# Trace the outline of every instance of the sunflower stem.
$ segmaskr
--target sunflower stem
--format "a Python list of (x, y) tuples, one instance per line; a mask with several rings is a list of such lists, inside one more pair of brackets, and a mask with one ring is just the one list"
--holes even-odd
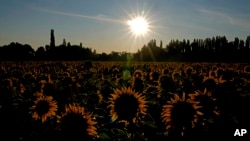
[(130, 140), (132, 141), (136, 140), (134, 139), (135, 137), (134, 133), (135, 131), (135, 125), (132, 120), (131, 122), (130, 120), (130, 134), (131, 132)]
[(131, 135), (131, 141), (134, 141), (134, 135), (132, 130)]

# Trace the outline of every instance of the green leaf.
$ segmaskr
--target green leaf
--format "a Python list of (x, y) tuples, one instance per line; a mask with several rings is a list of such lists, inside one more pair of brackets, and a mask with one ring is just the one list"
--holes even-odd
[(157, 125), (156, 127), (155, 123), (148, 121), (141, 121), (141, 123), (143, 123), (145, 125), (149, 126), (153, 128), (157, 128)]
[(105, 133), (100, 133), (99, 135), (99, 139), (104, 140), (110, 140), (110, 137)]

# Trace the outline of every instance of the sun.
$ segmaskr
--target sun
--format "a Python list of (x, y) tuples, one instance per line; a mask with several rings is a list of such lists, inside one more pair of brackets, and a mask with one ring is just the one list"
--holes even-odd
[(136, 16), (138, 17), (135, 17), (129, 20), (127, 23), (129, 26), (132, 33), (136, 36), (145, 35), (149, 30), (149, 24), (145, 17), (140, 16)]

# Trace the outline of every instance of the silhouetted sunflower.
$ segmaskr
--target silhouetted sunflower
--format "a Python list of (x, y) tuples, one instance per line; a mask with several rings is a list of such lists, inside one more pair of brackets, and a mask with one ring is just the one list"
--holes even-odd
[(247, 74), (250, 74), (250, 66), (246, 66), (243, 68), (243, 72)]
[(169, 68), (166, 68), (162, 69), (162, 75), (169, 75), (170, 71)]
[(144, 82), (141, 78), (137, 77), (133, 77), (131, 80), (132, 85), (131, 83), (131, 85), (134, 90), (138, 92), (142, 92), (144, 88)]
[(170, 91), (175, 88), (175, 84), (171, 77), (166, 75), (161, 75), (160, 78), (159, 83), (160, 81), (160, 88), (165, 90)]
[(150, 72), (149, 76), (150, 74), (150, 80), (153, 81), (158, 81), (160, 76), (160, 73), (156, 72), (157, 71), (154, 71)]
[(51, 117), (56, 115), (56, 111), (58, 110), (57, 102), (55, 101), (53, 101), (53, 97), (51, 96), (39, 96), (41, 97), (36, 97), (38, 98), (34, 101), (35, 105), (32, 106), (31, 109), (32, 118), (37, 119), (35, 120), (40, 119), (41, 119), (43, 123), (44, 122), (46, 121), (48, 117)]
[(174, 70), (173, 70), (172, 74), (172, 78), (173, 80), (177, 79), (177, 78), (182, 76), (181, 71), (182, 70), (176, 69)]
[(96, 128), (94, 125), (98, 124), (91, 118), (92, 114), (90, 113), (85, 112), (84, 107), (82, 107), (76, 104), (70, 104), (65, 107), (65, 114), (64, 112), (60, 118), (59, 117), (60, 128), (59, 128), (62, 134), (66, 139), (75, 140), (83, 140), (88, 138), (95, 137), (97, 134)]
[(187, 66), (185, 69), (185, 75), (188, 77), (192, 75), (193, 72), (194, 74), (194, 71), (192, 67), (191, 66)]
[(116, 67), (112, 69), (112, 75), (113, 77), (117, 77), (117, 76), (120, 72), (119, 68)]
[(112, 121), (119, 120), (119, 121), (123, 120), (127, 120), (125, 121), (136, 123), (140, 117), (146, 114), (146, 104), (145, 97), (131, 89), (130, 87), (126, 88), (127, 87), (124, 87), (120, 89), (115, 89), (113, 94), (110, 95), (113, 97), (109, 98), (109, 103), (110, 103), (108, 107), (111, 108), (110, 113)]
[(177, 84), (182, 85), (182, 83), (181, 79), (182, 75), (180, 70), (175, 69), (172, 73), (172, 77), (173, 81)]
[(138, 78), (138, 77), (142, 79), (143, 79), (143, 74), (142, 70), (138, 69), (134, 71), (133, 76), (133, 77)]
[(197, 105), (199, 104), (199, 102), (193, 101), (190, 99), (186, 99), (185, 94), (184, 92), (181, 99), (178, 94), (174, 94), (174, 100), (172, 97), (171, 100), (166, 103), (169, 103), (163, 106), (163, 110), (161, 114), (162, 122), (163, 122), (167, 125), (166, 128), (175, 130), (180, 131), (182, 136), (184, 135), (185, 130), (192, 128), (193, 128), (198, 121), (198, 119), (199, 115), (203, 115), (204, 114), (197, 110), (202, 107)]
[(195, 100), (199, 101), (202, 106), (202, 109), (201, 109), (204, 114), (209, 116), (216, 115), (218, 116), (219, 114), (219, 112), (215, 102), (216, 102), (216, 98), (212, 97), (212, 92), (207, 90), (205, 87), (204, 91), (197, 90), (194, 94), (189, 94), (191, 100)]

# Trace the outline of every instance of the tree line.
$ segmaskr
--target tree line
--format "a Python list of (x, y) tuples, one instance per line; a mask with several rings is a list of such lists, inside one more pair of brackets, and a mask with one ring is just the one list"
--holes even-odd
[(148, 44), (143, 46), (135, 55), (135, 60), (146, 61), (175, 61), (208, 62), (249, 62), (250, 46), (250, 36), (247, 36), (246, 40), (242, 40), (237, 37), (232, 41), (228, 41), (225, 36), (217, 36), (212, 38), (200, 39), (195, 39), (192, 41), (183, 39), (182, 41), (178, 40), (171, 40), (164, 48), (161, 40), (159, 45), (156, 44), (156, 40), (151, 40)]
[(65, 61), (79, 61), (83, 60), (104, 61), (125, 61), (129, 60), (138, 61), (174, 61), (197, 62), (249, 62), (250, 46), (250, 36), (247, 36), (246, 40), (242, 40), (237, 37), (232, 41), (228, 41), (225, 36), (218, 36), (210, 38), (202, 39), (195, 39), (192, 41), (184, 39), (182, 41), (178, 40), (172, 40), (164, 46), (161, 40), (158, 46), (155, 39), (151, 40), (135, 53), (123, 52), (117, 52), (113, 51), (109, 54), (105, 53), (101, 53), (97, 54), (95, 50), (90, 49), (92, 48), (84, 47), (81, 42), (80, 45), (72, 45), (64, 39), (61, 45), (56, 46), (55, 43), (54, 32), (52, 29), (51, 32), (50, 45), (46, 45), (45, 47), (38, 47), (35, 51), (31, 46), (27, 44), (21, 44), (17, 42), (13, 42), (8, 45), (0, 46), (0, 60), (5, 61), (48, 61), (52, 60)]

